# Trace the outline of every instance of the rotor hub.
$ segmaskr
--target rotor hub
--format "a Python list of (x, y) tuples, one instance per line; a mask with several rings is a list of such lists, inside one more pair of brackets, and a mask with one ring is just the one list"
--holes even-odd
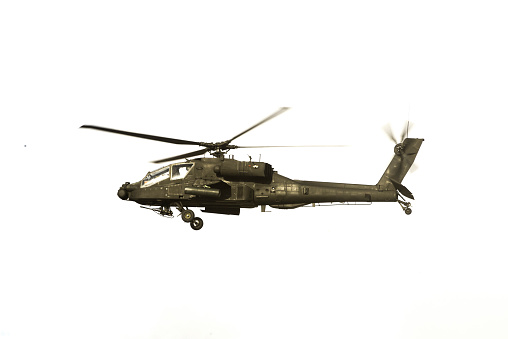
[(404, 150), (404, 145), (403, 147), (402, 143), (399, 143), (394, 146), (394, 152), (395, 154), (400, 156), (400, 154), (401, 156)]

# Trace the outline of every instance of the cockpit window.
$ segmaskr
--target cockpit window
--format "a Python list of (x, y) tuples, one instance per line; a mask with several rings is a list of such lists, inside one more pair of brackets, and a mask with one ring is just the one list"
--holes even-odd
[(155, 184), (167, 179), (176, 180), (185, 178), (188, 173), (191, 169), (194, 163), (182, 163), (180, 164), (176, 164), (170, 165), (148, 173), (142, 181), (141, 187), (149, 187)]
[(161, 181), (169, 178), (170, 174), (169, 175), (170, 167), (171, 166), (167, 166), (162, 168), (148, 173), (142, 181), (141, 186), (142, 187), (148, 187), (153, 185)]
[(172, 165), (171, 176), (171, 180), (176, 180), (185, 178), (188, 173), (194, 164), (190, 163), (183, 163), (181, 164), (176, 164)]

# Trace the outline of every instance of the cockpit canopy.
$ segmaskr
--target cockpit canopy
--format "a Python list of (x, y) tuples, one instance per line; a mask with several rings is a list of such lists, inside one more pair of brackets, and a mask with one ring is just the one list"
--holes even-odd
[(193, 166), (193, 163), (182, 163), (178, 164), (172, 164), (148, 173), (142, 180), (141, 184), (141, 188), (148, 187), (167, 179), (176, 180), (185, 178)]

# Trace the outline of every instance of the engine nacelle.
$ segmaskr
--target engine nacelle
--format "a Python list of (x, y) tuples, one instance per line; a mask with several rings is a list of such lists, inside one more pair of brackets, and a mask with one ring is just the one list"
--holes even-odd
[(271, 180), (273, 173), (273, 169), (271, 165), (267, 163), (259, 162), (249, 162), (232, 160), (230, 161), (225, 161), (220, 165), (215, 166), (214, 171), (217, 175), (224, 177), (244, 178), (248, 179), (253, 178), (257, 178)]

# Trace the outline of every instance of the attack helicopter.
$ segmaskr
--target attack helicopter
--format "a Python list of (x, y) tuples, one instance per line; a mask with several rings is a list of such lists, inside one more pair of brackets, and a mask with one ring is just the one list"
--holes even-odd
[[(380, 202), (397, 202), (407, 215), (411, 214), (411, 203), (404, 198), (414, 199), (413, 195), (401, 182), (411, 167), (424, 139), (408, 138), (409, 125), (398, 141), (389, 127), (384, 129), (395, 143), (393, 158), (377, 183), (372, 185), (293, 180), (277, 173), (269, 162), (240, 161), (224, 157), (228, 151), (240, 148), (285, 147), (289, 146), (237, 146), (231, 144), (234, 140), (286, 111), (289, 107), (283, 107), (259, 122), (228, 140), (220, 142), (199, 142), (137, 133), (91, 125), (84, 125), (80, 127), (162, 142), (183, 145), (194, 145), (202, 148), (195, 151), (154, 161), (152, 163), (164, 163), (184, 159), (184, 162), (171, 163), (153, 171), (148, 172), (144, 178), (134, 183), (126, 182), (119, 188), (117, 194), (120, 199), (138, 203), (143, 208), (152, 210), (164, 217), (173, 217), (172, 207), (179, 211), (183, 221), (190, 224), (192, 229), (198, 230), (203, 227), (203, 219), (196, 216), (192, 208), (203, 208), (201, 212), (229, 215), (239, 215), (242, 208), (254, 208), (260, 206), (262, 212), (266, 212), (266, 206), (279, 209), (291, 209), (324, 203), (350, 204)], [(192, 158), (209, 152), (213, 158)]]

